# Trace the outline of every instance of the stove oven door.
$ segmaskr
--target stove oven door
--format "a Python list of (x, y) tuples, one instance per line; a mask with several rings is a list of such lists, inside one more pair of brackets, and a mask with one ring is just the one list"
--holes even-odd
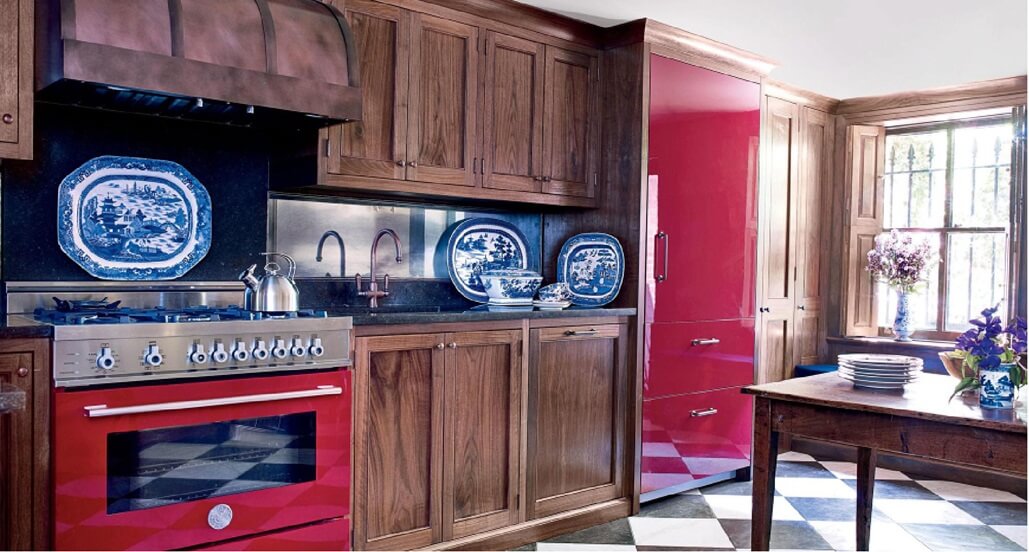
[(81, 391), (58, 390), (55, 397), (54, 442), (55, 494), (55, 542), (57, 549), (134, 549), (165, 550), (200, 545), (349, 515), (351, 382), (348, 370), (326, 372)]

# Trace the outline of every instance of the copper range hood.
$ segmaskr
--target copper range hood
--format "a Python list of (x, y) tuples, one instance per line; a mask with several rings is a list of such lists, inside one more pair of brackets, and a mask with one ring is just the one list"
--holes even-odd
[(356, 48), (346, 20), (333, 6), (314, 0), (43, 0), (36, 4), (39, 30), (36, 79), (39, 100), (241, 125), (307, 128), (360, 119), (361, 105)]

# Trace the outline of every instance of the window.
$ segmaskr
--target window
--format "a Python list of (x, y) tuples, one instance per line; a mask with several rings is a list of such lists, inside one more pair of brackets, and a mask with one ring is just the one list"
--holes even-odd
[[(892, 229), (921, 236), (935, 247), (941, 261), (919, 293), (911, 297), (911, 322), (916, 336), (925, 339), (949, 339), (968, 328), (968, 321), (988, 306), (999, 305), (1002, 319), (1008, 317), (1009, 249), (1011, 210), (1011, 155), (1013, 128), (1011, 116), (997, 118), (969, 120), (888, 130), (885, 142), (883, 227), (886, 232)], [(896, 296), (882, 283), (876, 289), (880, 334), (889, 336), (896, 307)]]

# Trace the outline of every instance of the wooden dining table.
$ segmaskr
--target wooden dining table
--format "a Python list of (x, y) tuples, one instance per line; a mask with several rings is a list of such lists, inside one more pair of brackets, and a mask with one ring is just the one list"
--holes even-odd
[(857, 447), (856, 540), (858, 550), (867, 550), (869, 545), (877, 452), (882, 452), (930, 461), (976, 468), (1026, 478), (1027, 452), (1026, 408), (1023, 402), (1014, 409), (1002, 410), (981, 409), (974, 391), (949, 400), (957, 380), (947, 375), (927, 374), (900, 390), (874, 390), (855, 387), (834, 373), (745, 387), (744, 392), (755, 396), (753, 456), (753, 497), (751, 546), (752, 550), (768, 550), (770, 543), (775, 476), (779, 436), (785, 434)]

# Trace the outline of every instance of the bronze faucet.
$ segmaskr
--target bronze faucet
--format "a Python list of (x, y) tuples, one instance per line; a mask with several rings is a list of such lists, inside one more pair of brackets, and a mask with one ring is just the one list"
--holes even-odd
[(399, 265), (403, 260), (402, 248), (399, 236), (393, 229), (386, 228), (379, 231), (373, 240), (371, 249), (370, 278), (369, 286), (367, 291), (362, 291), (362, 279), (359, 273), (355, 274), (355, 280), (358, 293), (358, 296), (370, 298), (369, 306), (372, 308), (378, 308), (378, 298), (389, 296), (389, 274), (383, 275), (383, 289), (379, 290), (375, 275), (376, 269), (377, 248), (380, 241), (383, 236), (390, 236), (394, 241), (396, 253), (396, 261)]
[[(339, 245), (341, 258), (340, 263), (340, 278), (345, 278), (346, 256), (346, 251), (344, 242), (340, 234), (334, 230), (329, 230), (322, 235), (317, 245), (316, 262), (322, 262), (323, 258), (323, 247), (326, 241), (330, 237), (334, 237), (337, 241)], [(326, 277), (331, 274), (326, 273)]]

